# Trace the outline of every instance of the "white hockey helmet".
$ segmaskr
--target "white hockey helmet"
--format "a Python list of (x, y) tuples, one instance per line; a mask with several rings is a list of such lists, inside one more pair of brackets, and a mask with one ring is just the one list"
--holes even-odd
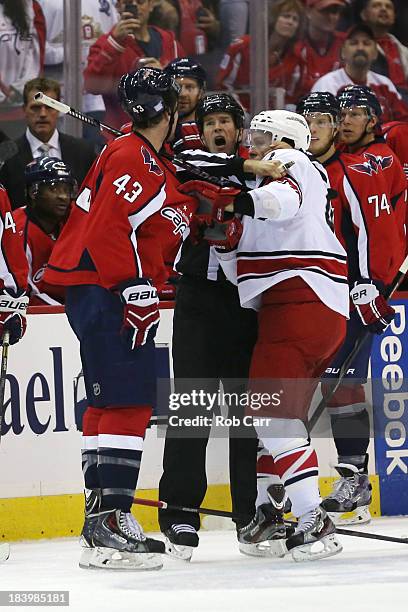
[(295, 149), (300, 149), (307, 151), (309, 148), (311, 140), (311, 134), (307, 122), (303, 116), (293, 112), (284, 110), (271, 110), (267, 111), (263, 111), (256, 115), (251, 121), (250, 126), (250, 130), (256, 130), (272, 133), (272, 144), (281, 141), (285, 141), (293, 145)]

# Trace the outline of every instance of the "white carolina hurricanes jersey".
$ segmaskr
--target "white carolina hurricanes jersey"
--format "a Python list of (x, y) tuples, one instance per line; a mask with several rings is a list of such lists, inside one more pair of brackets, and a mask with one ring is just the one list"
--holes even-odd
[[(326, 171), (318, 162), (314, 162), (305, 154), (295, 149), (280, 149), (267, 155), (265, 159), (281, 160), (283, 164), (294, 160), (287, 177), (264, 184), (260, 177), (256, 183), (256, 188), (249, 192), (254, 203), (255, 217), (243, 216), (243, 233), (236, 250), (218, 255), (226, 275), (230, 281), (238, 285), (240, 298), (242, 306), (259, 309), (261, 301), (261, 294), (271, 287), (287, 279), (299, 276), (309, 285), (323, 303), (333, 310), (347, 317), (349, 313), (349, 296), (346, 253), (333, 231), (332, 208), (328, 199), (329, 182)], [(280, 208), (277, 218), (271, 218), (272, 207)]]

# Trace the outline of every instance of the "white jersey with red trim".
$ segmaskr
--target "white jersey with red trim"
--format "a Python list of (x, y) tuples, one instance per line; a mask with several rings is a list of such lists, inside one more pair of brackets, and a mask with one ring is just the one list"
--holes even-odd
[(349, 293), (347, 279), (347, 264), (346, 253), (333, 231), (330, 203), (328, 197), (329, 182), (326, 171), (318, 162), (313, 161), (303, 152), (291, 149), (280, 149), (267, 155), (265, 159), (279, 160), (283, 163), (295, 162), (284, 179), (275, 180), (263, 185), (261, 177), (257, 180), (256, 188), (249, 193), (254, 203), (255, 217), (243, 216), (243, 233), (236, 250), (230, 253), (223, 253), (218, 256), (229, 280), (238, 284), (241, 306), (258, 309), (261, 303), (261, 294), (273, 286), (287, 279), (300, 276), (329, 308), (347, 317), (349, 313)]

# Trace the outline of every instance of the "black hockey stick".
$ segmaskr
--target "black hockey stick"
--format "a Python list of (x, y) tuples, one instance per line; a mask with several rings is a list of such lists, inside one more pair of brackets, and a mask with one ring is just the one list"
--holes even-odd
[[(378, 540), (394, 543), (408, 544), (408, 538), (399, 538), (397, 537), (371, 533), (367, 532), (357, 531), (335, 527), (336, 534), (347, 536)], [(285, 519), (285, 524), (292, 527), (296, 527), (297, 523), (294, 521), (286, 521)]]
[(122, 136), (123, 134), (121, 131), (101, 122), (96, 119), (85, 114), (59, 101), (49, 97), (42, 92), (39, 92), (34, 95), (34, 100), (41, 102), (47, 106), (54, 109), (63, 114), (66, 114), (75, 118), (83, 122), (98, 128), (98, 129), (107, 131), (115, 136)]
[[(350, 365), (370, 335), (369, 331), (365, 330), (361, 336), (357, 339), (353, 348), (341, 366), (338, 377), (332, 381), (333, 383), (328, 393), (322, 398), (309, 421), (308, 426), (309, 434), (311, 432), (320, 418), (329, 400), (331, 399), (338, 388), (346, 373)], [(386, 300), (390, 298), (399, 286), (408, 270), (408, 255), (402, 263), (398, 271), (391, 284), (387, 289), (385, 294)]]
[[(83, 122), (108, 132), (118, 137), (124, 135), (124, 133), (85, 114), (61, 102), (49, 97), (42, 92), (39, 92), (34, 95), (35, 100), (39, 101), (63, 114), (67, 114)], [(246, 188), (223, 177), (215, 177), (207, 172), (192, 164), (176, 156), (172, 156), (162, 152), (160, 155), (164, 157), (182, 169), (187, 171), (201, 179), (221, 187)], [(283, 166), (288, 170), (295, 162), (289, 162)]]
[(4, 416), (4, 404), (5, 386), (6, 380), (8, 359), (9, 339), (9, 331), (6, 330), (3, 335), (2, 342), (2, 354), (0, 370), (0, 442), (1, 444), (2, 428)]
[[(250, 521), (252, 517), (245, 516), (226, 511), (204, 508), (192, 508), (169, 504), (163, 501), (138, 498), (134, 498), (133, 503), (138, 505), (142, 505), (176, 511), (180, 511), (194, 513), (225, 517), (237, 520), (246, 521)], [(408, 538), (400, 538), (396, 537), (351, 530), (336, 527), (336, 533), (340, 535), (385, 541), (396, 543), (408, 544)], [(298, 524), (294, 521), (285, 521), (285, 524), (289, 526), (295, 526)]]
[(175, 511), (190, 512), (188, 513), (203, 514), (224, 517), (241, 521), (246, 521), (248, 522), (253, 518), (246, 516), (226, 511), (206, 508), (192, 508), (169, 504), (166, 502), (158, 500), (153, 500), (141, 498), (134, 498), (133, 503), (138, 505), (142, 505)]

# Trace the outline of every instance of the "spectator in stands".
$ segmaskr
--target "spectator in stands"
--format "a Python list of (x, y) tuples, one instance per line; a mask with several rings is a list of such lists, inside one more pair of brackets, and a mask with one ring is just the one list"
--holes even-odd
[(320, 78), (313, 86), (312, 91), (327, 91), (336, 96), (347, 85), (368, 85), (375, 93), (381, 105), (383, 113), (382, 117), (384, 122), (396, 120), (408, 120), (408, 107), (405, 103), (389, 78), (369, 70), (377, 55), (377, 47), (373, 32), (369, 27), (363, 24), (357, 24), (350, 29), (341, 51), (341, 55), (344, 62), (344, 67), (333, 71)]
[(357, 4), (360, 9), (359, 15), (363, 23), (369, 26), (373, 32), (377, 43), (378, 55), (372, 66), (373, 70), (390, 78), (396, 87), (401, 89), (408, 93), (408, 48), (401, 44), (390, 32), (395, 23), (395, 9), (393, 0), (360, 0)]
[[(175, 38), (173, 33), (148, 24), (149, 17), (154, 5), (154, 0), (134, 0), (130, 3), (123, 0), (118, 0), (117, 5), (120, 16), (119, 20), (115, 26), (110, 32), (99, 37), (90, 49), (87, 66), (84, 73), (84, 82), (86, 91), (96, 94), (103, 94), (106, 110), (105, 122), (117, 128), (128, 121), (128, 117), (120, 106), (117, 96), (117, 86), (123, 74), (148, 64), (153, 67), (162, 68), (175, 58), (185, 56), (184, 50)], [(132, 5), (132, 12), (129, 12), (129, 5)]]
[[(300, 34), (304, 18), (304, 9), (302, 3), (298, 0), (278, 0), (271, 9), (269, 45), (269, 85), (275, 88), (279, 87), (285, 89), (285, 105), (290, 108), (303, 93), (303, 84), (305, 69), (305, 65), (298, 52), (295, 51), (295, 44)], [(216, 81), (216, 88), (230, 90), (249, 89), (250, 73), (250, 35), (245, 35), (230, 46), (222, 60)], [(244, 107), (249, 111), (249, 93), (240, 95), (240, 100)]]
[(0, 65), (0, 126), (13, 139), (20, 131), (23, 118), (21, 106), (24, 83), (28, 80), (38, 76), (43, 69), (45, 40), (45, 20), (40, 7), (36, 0), (1, 0), (0, 5), (0, 38), (1, 42)]
[(343, 11), (347, 3), (346, 0), (305, 0), (307, 9), (307, 28), (305, 36), (296, 44), (296, 49), (300, 54), (306, 66), (306, 71), (304, 86), (305, 91), (309, 92), (316, 80), (325, 74), (340, 67), (341, 63), (340, 52), (344, 37), (343, 33), (336, 31)]
[(6, 187), (13, 209), (25, 205), (24, 178), (24, 171), (27, 164), (34, 159), (46, 155), (59, 158), (71, 167), (73, 174), (79, 185), (83, 181), (96, 156), (92, 145), (82, 139), (74, 138), (57, 130), (57, 124), (59, 113), (55, 110), (44, 105), (34, 99), (34, 95), (39, 91), (43, 91), (48, 97), (60, 100), (60, 86), (58, 82), (50, 79), (42, 78), (36, 78), (26, 83), (23, 92), (23, 109), (27, 126), (25, 134), (15, 141), (19, 152), (6, 162), (0, 172), (0, 182)]
[(224, 50), (237, 39), (242, 37), (248, 32), (249, 10), (249, 0), (220, 0), (219, 9), (220, 21), (223, 25), (221, 32), (221, 45)]
[(216, 45), (220, 31), (220, 23), (217, 17), (217, 0), (154, 0), (155, 8), (150, 23), (166, 29), (172, 29), (185, 52), (187, 56), (203, 54), (210, 50)]
[[(64, 0), (38, 0), (41, 5), (46, 21), (47, 35), (45, 51), (45, 75), (62, 83), (63, 79), (64, 37)], [(81, 4), (82, 18), (82, 71), (86, 67), (89, 50), (91, 46), (102, 34), (110, 31), (116, 24), (118, 20), (118, 14), (116, 10), (116, 0), (105, 0), (100, 2), (93, 0), (82, 0)], [(105, 107), (102, 96), (84, 93), (82, 100), (82, 110), (102, 122), (105, 114)], [(84, 138), (90, 139), (97, 144), (98, 148), (105, 143), (104, 138), (99, 129), (84, 124), (83, 129)]]

